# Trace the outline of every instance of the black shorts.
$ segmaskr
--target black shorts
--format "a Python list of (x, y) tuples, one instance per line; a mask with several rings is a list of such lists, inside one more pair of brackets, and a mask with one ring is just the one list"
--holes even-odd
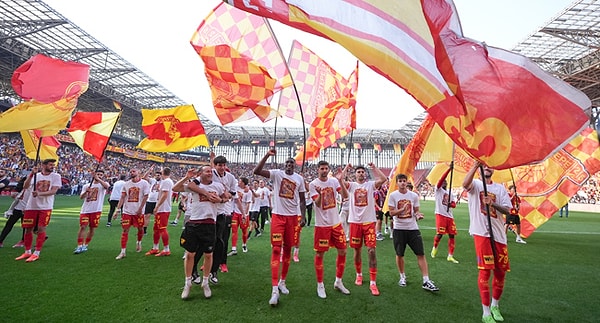
[(383, 216), (384, 214), (381, 210), (377, 210), (376, 213), (376, 219), (379, 220), (383, 220)]
[(408, 245), (413, 251), (415, 255), (420, 256), (424, 255), (424, 250), (423, 241), (420, 230), (401, 230), (393, 229), (393, 239), (394, 247), (397, 256), (403, 257), (405, 252), (406, 245)]
[(184, 211), (184, 204), (183, 203), (179, 203), (178, 208), (179, 210)]
[(258, 219), (260, 212), (256, 211), (250, 211), (249, 213), (250, 221), (252, 221), (257, 222), (258, 220)]
[(181, 234), (180, 241), (180, 246), (189, 252), (213, 253), (216, 241), (216, 224), (210, 224), (186, 223), (184, 229)]
[(156, 206), (156, 202), (146, 202), (145, 207), (144, 214), (149, 214), (153, 213)]
[(388, 211), (384, 213), (385, 217), (388, 218), (392, 218), (389, 212), (390, 211)]
[(520, 219), (519, 215), (511, 215), (513, 214), (506, 216), (506, 224), (511, 224), (520, 225)]

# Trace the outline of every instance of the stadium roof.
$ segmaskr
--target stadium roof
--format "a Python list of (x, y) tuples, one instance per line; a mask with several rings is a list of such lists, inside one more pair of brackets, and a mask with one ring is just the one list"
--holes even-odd
[[(3, 0), (0, 9), (0, 97), (16, 97), (9, 82), (13, 71), (33, 55), (40, 53), (65, 60), (73, 60), (90, 65), (90, 88), (81, 98), (78, 108), (83, 111), (111, 111), (113, 100), (120, 102), (125, 109), (117, 131), (120, 135), (138, 140), (142, 138), (140, 109), (178, 106), (187, 103), (158, 83), (43, 2), (34, 0)], [(592, 99), (594, 107), (600, 103), (600, 74), (599, 31), (595, 29), (600, 21), (600, 11), (595, 0), (580, 0), (551, 20), (548, 25), (535, 32), (513, 50), (534, 59), (540, 66), (585, 92)], [(354, 142), (383, 144), (408, 143), (425, 117), (421, 115), (398, 130), (358, 129), (353, 132)], [(210, 138), (220, 140), (224, 143), (229, 140), (263, 140), (273, 137), (274, 128), (221, 126), (198, 114)], [(302, 141), (302, 128), (279, 128), (277, 132), (277, 139), (291, 143)]]

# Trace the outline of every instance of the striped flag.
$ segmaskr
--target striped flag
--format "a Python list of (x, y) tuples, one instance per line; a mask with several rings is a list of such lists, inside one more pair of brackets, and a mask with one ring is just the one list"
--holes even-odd
[(587, 125), (588, 119), (583, 111), (591, 106), (590, 100), (581, 92), (543, 71), (527, 58), (464, 38), (452, 0), (360, 1), (332, 0), (325, 1), (273, 0), (266, 2), (255, 0), (226, 0), (236, 7), (333, 40), (347, 49), (364, 63), (405, 90), (419, 102), (457, 145), (489, 166), (502, 169), (541, 161), (550, 156), (574, 137)]
[(70, 126), (67, 130), (77, 145), (85, 152), (93, 156), (100, 163), (109, 140), (119, 118), (121, 112), (78, 112), (73, 115)]
[(204, 129), (193, 106), (191, 105), (184, 105), (168, 109), (142, 109), (142, 129), (148, 137), (142, 140), (136, 147), (151, 152), (178, 152), (185, 151), (194, 147), (201, 146), (209, 147), (209, 142)]
[[(269, 104), (273, 93), (279, 91), (283, 88), (293, 84), (285, 62), (278, 45), (265, 19), (245, 12), (220, 2), (202, 22), (194, 33), (190, 42), (197, 53), (202, 56), (202, 48), (223, 45), (230, 47), (232, 52), (238, 53), (254, 66), (258, 66), (264, 70), (264, 77), (270, 77), (274, 82), (273, 88), (268, 88), (263, 97), (256, 101), (257, 97), (253, 97), (251, 102), (242, 99), (242, 102), (225, 100), (230, 96), (243, 96), (243, 94), (230, 90), (223, 94), (224, 86), (218, 92), (220, 101), (214, 104), (217, 115), (222, 124), (238, 121), (248, 120), (256, 115), (265, 121), (276, 117), (276, 111), (270, 108)], [(215, 99), (215, 88), (218, 78), (213, 77), (208, 79)], [(243, 67), (239, 65), (237, 71), (240, 72)], [(220, 71), (221, 65), (215, 68)], [(253, 102), (261, 101), (258, 105)]]
[[(40, 139), (41, 131), (37, 130), (21, 130), (20, 133), (23, 141), (24, 147), (25, 152), (27, 157), (32, 160), (36, 160), (36, 157), (42, 160), (47, 159), (51, 159), (60, 160), (57, 154), (57, 150), (61, 144), (54, 136), (50, 136), (42, 137), (41, 146), (40, 143)], [(38, 150), (38, 145), (40, 148), (38, 157)]]

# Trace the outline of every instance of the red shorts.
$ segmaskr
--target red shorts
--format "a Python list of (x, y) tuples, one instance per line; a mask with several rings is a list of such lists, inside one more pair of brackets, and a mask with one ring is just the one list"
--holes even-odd
[(341, 224), (338, 224), (334, 226), (320, 227), (315, 227), (314, 232), (314, 250), (318, 252), (324, 252), (328, 251), (330, 247), (334, 247), (337, 249), (347, 249), (346, 237)]
[(505, 271), (510, 271), (510, 268), (507, 245), (495, 242), (495, 248), (497, 253), (495, 262), (491, 246), (490, 239), (491, 238), (474, 235), (475, 250), (477, 258), (477, 263), (478, 269), (487, 269), (492, 270), (496, 268), (495, 264), (498, 263), (498, 269)]
[(242, 214), (236, 213), (234, 211), (232, 218), (232, 228), (234, 225), (238, 225), (243, 229), (247, 229), (249, 226), (249, 217), (247, 216), (244, 217)]
[(369, 248), (376, 248), (376, 241), (375, 222), (370, 222), (368, 223), (350, 223), (350, 248), (358, 248), (362, 247), (363, 241), (365, 246)]
[(123, 229), (128, 229), (132, 226), (136, 227), (137, 228), (143, 228), (144, 224), (144, 216), (142, 215), (136, 215), (122, 214), (122, 222), (121, 224)]
[(455, 222), (453, 218), (448, 217), (438, 214), (436, 214), (436, 222), (437, 234), (442, 234), (456, 235), (457, 233)]
[(80, 214), (80, 226), (88, 226), (88, 224), (90, 228), (97, 228), (100, 220), (101, 214), (101, 212), (92, 212), (94, 213), (90, 213)]
[(154, 227), (152, 228), (157, 229), (164, 229), (168, 227), (168, 219), (169, 221), (170, 212), (157, 212), (155, 215)]
[(52, 210), (25, 210), (23, 214), (22, 228), (33, 228), (37, 225), (39, 227), (45, 227), (49, 224), (51, 216)]
[(297, 244), (297, 235), (299, 231), (297, 231), (298, 223), (298, 216), (285, 216), (277, 214), (272, 214), (271, 223), (271, 245), (274, 246), (282, 246), (280, 245), (291, 247)]

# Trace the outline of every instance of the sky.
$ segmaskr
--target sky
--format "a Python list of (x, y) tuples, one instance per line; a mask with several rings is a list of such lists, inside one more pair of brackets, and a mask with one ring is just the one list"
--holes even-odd
[[(42, 0), (65, 17), (183, 100), (194, 105), (198, 111), (216, 124), (220, 124), (214, 112), (209, 86), (204, 75), (204, 65), (189, 43), (191, 36), (201, 22), (216, 5), (220, 4), (221, 0), (114, 0), (92, 1), (70, 0)], [(573, 0), (454, 0), (465, 36), (480, 41), (485, 41), (488, 45), (509, 50), (548, 22), (570, 4)], [(399, 87), (361, 64), (359, 74), (359, 85), (357, 97), (357, 127), (371, 129), (398, 129), (425, 110)], [(292, 42), (295, 38), (326, 61), (337, 71), (347, 77), (355, 67), (356, 58), (339, 45), (328, 40), (299, 31), (271, 20), (272, 27), (285, 55), (289, 53)], [(263, 123), (256, 119), (229, 124), (233, 126), (258, 126), (273, 127), (274, 121)], [(278, 127), (301, 127), (300, 121), (279, 118)], [(277, 108), (277, 100), (272, 101), (273, 108)], [(390, 119), (390, 108), (394, 111)]]

